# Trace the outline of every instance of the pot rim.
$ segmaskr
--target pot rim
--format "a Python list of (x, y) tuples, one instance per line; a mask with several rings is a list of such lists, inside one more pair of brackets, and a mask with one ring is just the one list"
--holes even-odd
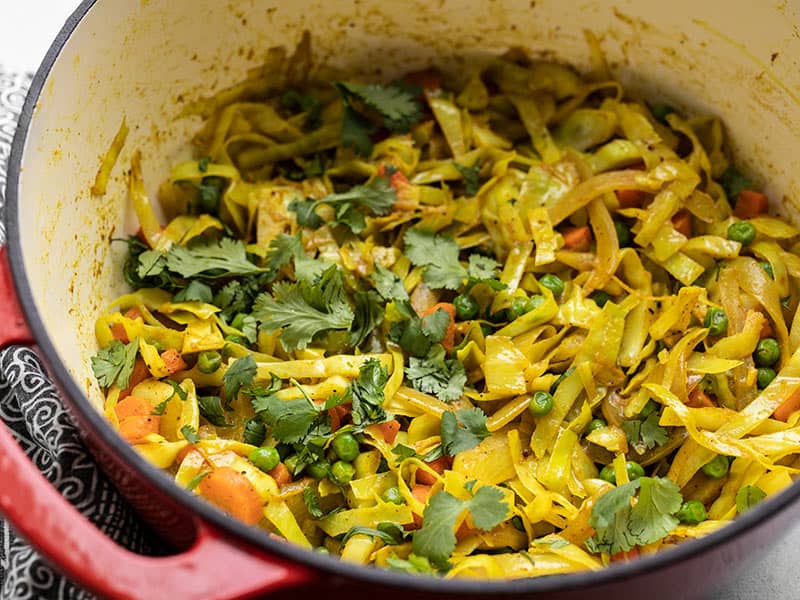
[(227, 534), (233, 543), (240, 541), (329, 574), (373, 584), (425, 592), (472, 595), (483, 594), (529, 594), (583, 589), (604, 584), (617, 583), (705, 554), (775, 517), (800, 497), (800, 481), (707, 536), (686, 541), (674, 547), (628, 561), (615, 563), (597, 571), (583, 571), (522, 579), (497, 580), (447, 579), (409, 574), (349, 563), (274, 539), (255, 528), (235, 520), (193, 494), (177, 486), (172, 479), (141, 456), (112, 428), (110, 423), (93, 407), (59, 358), (58, 353), (36, 308), (22, 256), (22, 233), (18, 225), (20, 199), (19, 184), (26, 144), (34, 111), (51, 70), (62, 50), (78, 26), (98, 0), (83, 0), (58, 33), (34, 76), (22, 109), (13, 141), (8, 170), (4, 217), (10, 266), (19, 301), (36, 342), (46, 357), (52, 373), (66, 394), (65, 400), (77, 414), (91, 426), (90, 435), (96, 435), (160, 492)]

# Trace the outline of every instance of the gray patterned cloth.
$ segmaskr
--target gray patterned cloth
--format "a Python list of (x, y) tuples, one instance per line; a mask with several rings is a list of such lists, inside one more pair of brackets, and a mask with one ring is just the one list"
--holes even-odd
[[(0, 351), (0, 417), (32, 460), (56, 488), (92, 522), (120, 545), (139, 552), (148, 553), (157, 546), (153, 537), (139, 522), (130, 507), (98, 467), (83, 445), (75, 428), (69, 419), (56, 390), (46, 376), (38, 356), (28, 347), (12, 347)], [(93, 596), (69, 581), (52, 568), (22, 539), (18, 537), (5, 521), (0, 520), (0, 600), (45, 598), (50, 599), (85, 599)], [(2, 206), (11, 141), (30, 81), (30, 76), (5, 73), (0, 65), (0, 211)], [(5, 232), (0, 222), (0, 244), (5, 240)]]

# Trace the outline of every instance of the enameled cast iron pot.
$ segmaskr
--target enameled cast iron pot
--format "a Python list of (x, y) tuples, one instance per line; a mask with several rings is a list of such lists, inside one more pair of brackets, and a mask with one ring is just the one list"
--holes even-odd
[[(134, 598), (236, 598), (269, 593), (323, 593), (329, 596), (511, 596), (537, 598), (688, 598), (701, 592), (772, 542), (800, 512), (800, 483), (763, 503), (715, 534), (654, 555), (599, 571), (508, 582), (462, 581), (422, 578), (350, 565), (287, 544), (237, 522), (179, 488), (165, 474), (152, 467), (115, 433), (98, 411), (103, 398), (91, 374), (89, 357), (96, 351), (92, 326), (99, 310), (125, 289), (119, 273), (125, 245), (108, 243), (137, 227), (126, 197), (123, 174), (133, 149), (143, 150), (146, 180), (152, 192), (177, 160), (188, 157), (187, 140), (200, 123), (176, 117), (183, 103), (244, 78), (246, 68), (259, 64), (267, 47), (284, 44), (292, 48), (305, 28), (312, 32), (316, 59), (356, 73), (387, 77), (435, 63), (448, 70), (515, 45), (585, 68), (590, 60), (583, 32), (589, 28), (598, 35), (616, 76), (631, 90), (651, 99), (664, 99), (692, 112), (712, 112), (723, 117), (743, 165), (761, 177), (779, 212), (797, 223), (800, 174), (800, 2), (759, 3), (742, 0), (619, 0), (615, 2), (550, 0), (411, 0), (239, 0), (86, 0), (66, 23), (34, 79), (14, 141), (7, 191), (8, 248), (0, 253), (0, 344), (36, 343), (90, 447), (121, 490), (178, 553), (168, 557), (144, 558), (120, 549), (96, 530), (43, 479), (8, 433), (0, 427), (0, 509), (15, 527), (71, 578), (104, 596)], [(106, 197), (92, 197), (88, 191), (101, 159), (124, 115), (132, 129)]]

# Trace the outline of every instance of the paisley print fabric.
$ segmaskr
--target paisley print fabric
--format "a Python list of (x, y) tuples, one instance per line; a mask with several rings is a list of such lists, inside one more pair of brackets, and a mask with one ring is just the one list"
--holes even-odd
[[(95, 525), (120, 544), (134, 551), (149, 553), (156, 545), (151, 535), (138, 521), (130, 506), (117, 492), (110, 481), (100, 470), (82, 443), (38, 357), (30, 348), (12, 347), (0, 351), (0, 418), (11, 430), (30, 458), (60, 492)], [(94, 597), (63, 577), (44, 560), (4, 522), (0, 519), (0, 600), (41, 599), (86, 599)], [(10, 147), (16, 125), (31, 78), (27, 75), (5, 73), (0, 65), (0, 210), (3, 203)], [(0, 222), (0, 243), (5, 242), (5, 232)]]

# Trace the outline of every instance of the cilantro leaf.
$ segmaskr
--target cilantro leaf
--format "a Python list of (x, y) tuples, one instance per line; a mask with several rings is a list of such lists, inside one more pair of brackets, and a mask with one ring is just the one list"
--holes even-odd
[(470, 500), (463, 501), (444, 491), (439, 492), (431, 497), (424, 511), (422, 527), (414, 533), (412, 547), (415, 554), (428, 558), (432, 564), (441, 569), (447, 569), (448, 560), (455, 547), (456, 539), (454, 532), (456, 522), (465, 510), (469, 510), (475, 527), (486, 531), (491, 530), (502, 522), (508, 514), (509, 508), (507, 503), (503, 501), (504, 495), (502, 491), (492, 486), (484, 486), (479, 489)]
[(409, 300), (409, 296), (400, 277), (391, 271), (376, 263), (372, 278), (376, 290), (384, 300), (391, 301), (405, 301)]
[(243, 357), (238, 359), (228, 366), (223, 376), (224, 391), (226, 402), (230, 402), (235, 399), (240, 389), (252, 384), (257, 370), (255, 358), (251, 353)]
[(480, 187), (479, 176), (480, 166), (477, 164), (471, 167), (463, 166), (454, 162), (456, 168), (462, 176), (465, 191), (466, 195), (471, 197), (477, 194)]
[(477, 254), (472, 254), (469, 258), (467, 271), (470, 279), (481, 281), (491, 279), (497, 278), (497, 269), (501, 266), (498, 262), (491, 258)]
[(207, 303), (212, 303), (214, 295), (210, 286), (198, 280), (191, 280), (187, 286), (187, 287), (179, 291), (173, 298), (173, 302), (189, 302), (193, 301)]
[(424, 358), (410, 357), (409, 364), (406, 368), (406, 376), (414, 388), (423, 392), (433, 394), (442, 401), (449, 402), (459, 399), (462, 395), (467, 379), (463, 364), (455, 359), (445, 359), (445, 350), (440, 344), (434, 344)]
[(189, 443), (194, 444), (198, 443), (199, 439), (197, 432), (192, 426), (188, 425), (184, 425), (180, 430), (180, 432)]
[(267, 254), (267, 266), (271, 271), (276, 272), (291, 263), (292, 259), (296, 257), (299, 253), (304, 253), (302, 242), (299, 235), (290, 235), (282, 233), (269, 242)]
[(341, 541), (343, 545), (352, 537), (356, 535), (365, 535), (370, 537), (379, 539), (387, 545), (396, 545), (402, 543), (405, 535), (403, 530), (398, 524), (389, 522), (378, 523), (377, 528), (373, 528), (362, 526), (355, 526), (350, 528), (345, 534)]
[(352, 148), (358, 154), (362, 156), (368, 156), (372, 153), (373, 145), (371, 137), (376, 127), (346, 103), (344, 109), (341, 136), (341, 142), (344, 147)]
[(761, 501), (766, 497), (766, 493), (762, 489), (757, 486), (749, 485), (745, 485), (738, 490), (735, 498), (737, 513), (741, 514)]
[(470, 409), (462, 409), (454, 412), (448, 411), (443, 413), (441, 423), (441, 435), (442, 443), (445, 453), (452, 456), (476, 446), (490, 434), (486, 426), (486, 414), (478, 407)]
[(355, 97), (368, 108), (373, 110), (382, 117), (384, 126), (394, 132), (406, 132), (414, 122), (418, 121), (422, 115), (421, 107), (413, 90), (399, 84), (382, 85), (372, 84), (361, 84), (342, 82), (337, 82), (336, 86), (348, 106), (352, 106), (351, 101)]
[(305, 398), (301, 398), (289, 400), (282, 400), (273, 393), (266, 396), (256, 396), (251, 399), (253, 408), (264, 422), (272, 428), (273, 435), (279, 440), (286, 443), (294, 443), (303, 440), (309, 433), (313, 424), (319, 413), (316, 407)]
[(268, 272), (258, 275), (231, 281), (221, 288), (214, 297), (213, 304), (223, 309), (219, 316), (229, 323), (237, 313), (249, 313), (256, 297), (272, 278)]
[[(678, 486), (669, 479), (661, 478), (642, 477), (607, 492), (597, 499), (588, 522), (596, 532), (590, 543), (596, 550), (612, 553), (627, 551), (638, 545), (646, 545), (659, 540), (668, 535), (680, 522), (675, 516), (682, 504), (682, 498)], [(639, 496), (635, 506), (632, 500), (638, 489)]]
[(728, 200), (734, 206), (741, 191), (753, 188), (753, 182), (739, 171), (733, 164), (730, 164), (718, 179), (725, 192)]
[(166, 258), (166, 265), (169, 270), (187, 278), (195, 277), (214, 278), (249, 275), (264, 272), (265, 269), (258, 267), (247, 259), (244, 242), (230, 238), (224, 238), (218, 241), (200, 240), (185, 247), (176, 244), (171, 247)]
[(332, 265), (323, 273), (319, 283), (315, 286), (305, 282), (290, 284), (281, 281), (273, 286), (273, 296), (263, 292), (257, 299), (254, 306), (253, 315), (268, 332), (283, 327), (280, 337), (281, 344), (286, 351), (290, 351), (305, 348), (317, 333), (333, 329), (349, 329), (354, 318), (353, 312), (345, 298), (343, 278), (336, 265)]
[(357, 185), (344, 192), (331, 194), (319, 200), (292, 201), (289, 205), (289, 210), (295, 211), (297, 223), (305, 227), (316, 228), (322, 225), (323, 221), (316, 212), (316, 208), (323, 203), (335, 208), (336, 223), (346, 225), (355, 233), (360, 233), (366, 226), (363, 214), (357, 209), (362, 208), (366, 210), (368, 214), (379, 215), (385, 215), (390, 211), (397, 197), (397, 192), (391, 185), (389, 178), (384, 176), (380, 176), (363, 185)]
[(137, 273), (140, 278), (144, 278), (152, 276), (158, 276), (163, 272), (167, 265), (166, 257), (163, 252), (156, 250), (147, 250), (138, 255), (138, 263)]
[(261, 446), (266, 438), (266, 428), (262, 421), (257, 417), (252, 417), (246, 421), (244, 425), (243, 436), (244, 442), (255, 446)]
[(422, 318), (421, 328), (424, 335), (432, 342), (437, 342), (442, 341), (451, 322), (450, 313), (440, 308), (432, 313)]
[(397, 466), (405, 459), (417, 456), (416, 452), (413, 448), (406, 446), (402, 444), (398, 444), (391, 448), (391, 453), (397, 457)]
[(352, 403), (352, 419), (354, 424), (362, 427), (368, 424), (385, 421), (387, 416), (382, 406), (385, 398), (384, 393), (384, 388), (388, 380), (388, 372), (377, 359), (369, 358), (360, 368), (358, 377), (351, 383)]
[(106, 388), (116, 384), (121, 390), (127, 388), (133, 371), (139, 345), (137, 338), (126, 345), (117, 340), (113, 340), (110, 345), (98, 352), (91, 360), (93, 372), (100, 386)]
[(372, 290), (365, 292), (356, 292), (354, 299), (355, 305), (353, 322), (350, 334), (349, 344), (354, 348), (360, 346), (364, 341), (383, 321), (384, 315), (384, 311), (381, 305), (379, 295)]
[(405, 254), (413, 264), (424, 267), (423, 280), (427, 286), (436, 289), (441, 288), (456, 290), (461, 286), (468, 275), (467, 270), (459, 263), (459, 247), (455, 240), (447, 236), (417, 229), (410, 229), (404, 234)]
[(315, 490), (310, 487), (306, 487), (303, 491), (302, 496), (308, 512), (311, 517), (315, 519), (321, 519), (324, 515), (324, 514), (319, 505), (319, 496)]
[(198, 404), (201, 416), (205, 418), (210, 423), (218, 427), (229, 427), (233, 425), (228, 422), (225, 416), (222, 404), (222, 399), (218, 396), (197, 396)]
[(666, 430), (658, 424), (659, 420), (659, 414), (657, 411), (650, 414), (643, 420), (636, 419), (623, 421), (621, 426), (627, 437), (629, 442), (640, 455), (646, 450), (662, 445), (669, 439)]

